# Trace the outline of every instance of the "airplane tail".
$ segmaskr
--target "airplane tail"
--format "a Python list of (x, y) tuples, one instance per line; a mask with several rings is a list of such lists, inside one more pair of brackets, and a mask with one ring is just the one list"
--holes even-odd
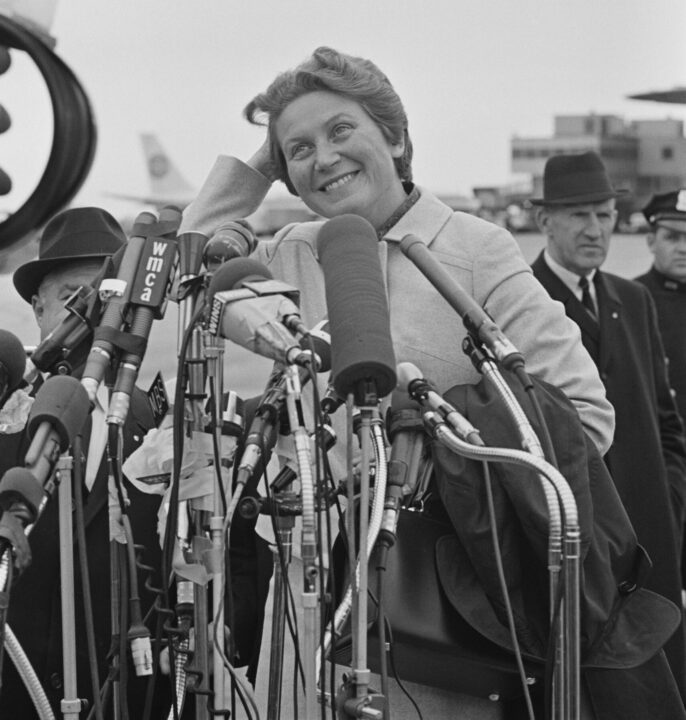
[(195, 192), (193, 187), (180, 172), (155, 135), (148, 133), (141, 133), (141, 139), (144, 152), (152, 197), (165, 198), (191, 198)]

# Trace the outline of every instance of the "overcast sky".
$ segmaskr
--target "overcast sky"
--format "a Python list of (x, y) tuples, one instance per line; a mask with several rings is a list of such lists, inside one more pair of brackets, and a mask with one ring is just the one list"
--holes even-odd
[[(92, 102), (99, 133), (95, 164), (75, 204), (101, 204), (117, 213), (136, 208), (105, 197), (105, 191), (145, 193), (147, 182), (138, 133), (155, 131), (188, 179), (198, 187), (219, 152), (247, 157), (262, 140), (262, 132), (242, 119), (242, 107), (281, 70), (295, 66), (320, 44), (372, 58), (390, 78), (406, 105), (415, 151), (415, 180), (435, 191), (470, 194), (473, 185), (496, 184), (513, 179), (509, 167), (509, 143), (512, 135), (545, 136), (552, 133), (553, 114), (612, 113), (631, 118), (666, 117), (686, 118), (686, 107), (626, 100), (631, 93), (686, 83), (686, 4), (681, 0), (422, 0), (201, 0), (197, 2), (173, 0), (60, 0), (52, 31), (57, 40), (56, 51), (78, 76)], [(0, 201), (0, 209), (7, 207), (40, 177), (50, 143), (49, 108), (39, 77), (27, 63), (17, 62), (0, 80), (0, 98), (13, 116), (14, 128), (0, 137), (0, 165), (7, 168), (17, 187), (16, 194)]]

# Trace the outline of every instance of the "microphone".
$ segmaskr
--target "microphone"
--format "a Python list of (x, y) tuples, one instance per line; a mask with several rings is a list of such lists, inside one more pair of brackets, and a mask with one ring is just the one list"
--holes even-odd
[(423, 406), (435, 411), (446, 420), (460, 438), (474, 445), (482, 445), (479, 431), (460, 413), (438, 393), (430, 382), (422, 376), (421, 371), (413, 363), (403, 362), (398, 365), (398, 387)]
[(492, 352), (494, 357), (509, 371), (524, 367), (524, 359), (521, 354), (502, 332), (494, 321), (485, 311), (459, 284), (445, 269), (422, 240), (412, 234), (404, 236), (400, 244), (400, 249), (409, 258), (453, 308), (463, 320), (464, 326), (475, 339), (482, 343)]
[[(238, 476), (244, 484), (252, 475), (260, 459), (264, 457), (263, 465), (267, 464), (278, 435), (278, 428), (282, 410), (286, 401), (286, 378), (282, 369), (275, 367), (271, 374), (255, 412), (255, 416), (246, 437), (244, 450), (238, 466)], [(326, 340), (326, 334), (317, 329), (327, 324), (325, 320), (313, 329), (312, 339), (317, 357), (321, 358), (322, 371), (328, 371), (330, 367), (330, 347)], [(324, 431), (327, 451), (336, 441), (334, 430)], [(298, 373), (301, 384), (307, 383), (312, 374), (301, 368)], [(279, 483), (284, 487), (290, 482), (280, 475)], [(305, 345), (307, 337), (300, 342)]]
[(204, 251), (204, 263), (209, 272), (215, 271), (225, 262), (234, 258), (246, 257), (252, 253), (257, 246), (258, 242), (250, 225), (247, 221), (243, 219), (229, 222), (219, 227), (206, 245)]
[[(212, 277), (207, 290), (207, 304), (211, 306), (217, 293), (244, 288), (248, 283), (255, 281), (272, 280), (273, 276), (267, 267), (255, 259), (247, 258), (233, 258), (220, 265)], [(221, 297), (216, 311), (222, 310)], [(245, 292), (242, 296), (251, 297), (253, 293)]]
[(94, 331), (94, 340), (87, 358), (81, 381), (88, 394), (90, 402), (94, 404), (98, 388), (108, 367), (125, 320), (125, 315), (128, 308), (133, 282), (141, 262), (145, 238), (143, 234), (156, 220), (154, 214), (144, 211), (139, 214), (135, 220), (133, 232), (137, 233), (128, 240), (123, 253), (116, 278), (104, 279), (100, 284), (98, 290), (101, 300), (106, 303), (99, 327)]
[(89, 410), (89, 400), (86, 392), (79, 381), (72, 377), (63, 375), (48, 378), (39, 389), (29, 414), (27, 430), (31, 442), (25, 456), (24, 467), (15, 467), (7, 471), (0, 482), (0, 507), (16, 514), (25, 526), (34, 522), (40, 512), (45, 491), (44, 486), (50, 477), (60, 453), (64, 452), (73, 442), (74, 438), (83, 426)]
[(368, 222), (359, 216), (347, 214), (335, 217), (324, 224), (319, 233), (317, 241), (319, 260), (323, 270), (332, 346), (332, 379), (335, 390), (342, 398), (352, 393), (358, 406), (375, 404), (395, 387), (396, 381), (395, 359), (390, 331), (390, 321), (383, 277), (377, 250), (378, 242), (375, 230)]
[(161, 209), (157, 223), (148, 229), (148, 235), (143, 239), (138, 268), (133, 278), (128, 305), (134, 307), (127, 332), (112, 334), (110, 328), (104, 328), (108, 335), (115, 338), (115, 343), (123, 352), (119, 364), (106, 419), (107, 423), (124, 424), (129, 410), (130, 400), (146, 349), (153, 321), (163, 317), (166, 306), (166, 299), (176, 253), (175, 233), (181, 220), (181, 211), (172, 205)]
[(73, 369), (82, 363), (89, 350), (93, 331), (93, 324), (100, 315), (101, 305), (96, 291), (90, 286), (81, 286), (69, 297), (64, 306), (68, 313), (61, 323), (50, 332), (39, 344), (31, 355), (31, 362), (36, 369), (45, 372), (65, 374), (71, 374)]
[(22, 381), (26, 366), (26, 353), (20, 340), (11, 332), (4, 330), (0, 330), (0, 408)]
[(391, 405), (387, 413), (386, 424), (388, 437), (391, 442), (391, 451), (388, 472), (388, 481), (390, 486), (400, 488), (399, 497), (412, 492), (417, 482), (420, 458), (423, 450), (424, 431), (423, 412), (418, 402), (397, 388), (393, 393), (391, 399)]
[(262, 264), (251, 258), (236, 258), (225, 263), (213, 277), (208, 290), (208, 300), (210, 307), (208, 330), (210, 334), (230, 340), (251, 351), (279, 362), (306, 366), (313, 362), (318, 367), (322, 360), (313, 357), (311, 352), (304, 350), (286, 326), (301, 328), (301, 336), (306, 337), (309, 333), (300, 320), (299, 309), (294, 300), (299, 294), (295, 288), (272, 278), (270, 271)]
[(396, 388), (392, 394), (391, 405), (387, 413), (386, 423), (387, 433), (391, 443), (390, 459), (388, 465), (388, 481), (380, 532), (380, 536), (389, 548), (395, 541), (399, 512), (404, 494), (413, 495), (418, 481), (420, 462), (424, 447), (424, 422), (421, 408), (418, 403)]

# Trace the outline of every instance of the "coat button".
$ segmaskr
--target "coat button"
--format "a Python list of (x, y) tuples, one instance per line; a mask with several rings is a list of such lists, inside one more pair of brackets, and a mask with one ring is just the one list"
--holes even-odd
[(61, 675), (56, 672), (51, 674), (49, 679), (50, 683), (53, 688), (58, 690), (62, 688), (63, 684)]

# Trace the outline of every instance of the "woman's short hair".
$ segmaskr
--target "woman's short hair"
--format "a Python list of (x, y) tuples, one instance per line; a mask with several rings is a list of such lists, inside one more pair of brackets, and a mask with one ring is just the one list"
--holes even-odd
[(245, 118), (253, 124), (267, 126), (269, 133), (272, 159), (276, 176), (284, 182), (292, 194), (297, 194), (289, 179), (285, 159), (276, 139), (274, 126), (284, 109), (294, 100), (313, 91), (328, 91), (342, 95), (357, 102), (378, 126), (389, 142), (396, 144), (404, 141), (404, 151), (402, 156), (394, 159), (398, 175), (403, 182), (412, 181), (412, 146), (408, 131), (408, 121), (402, 102), (388, 79), (372, 61), (344, 54), (328, 47), (319, 47), (313, 52), (312, 56), (295, 68), (278, 75), (265, 92), (258, 94), (244, 109)]

